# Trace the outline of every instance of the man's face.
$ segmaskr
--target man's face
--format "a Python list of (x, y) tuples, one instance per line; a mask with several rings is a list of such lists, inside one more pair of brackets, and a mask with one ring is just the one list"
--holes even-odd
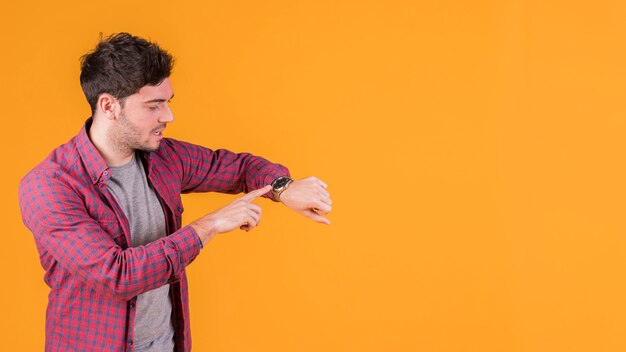
[(112, 128), (110, 136), (117, 147), (123, 150), (131, 150), (153, 151), (157, 150), (161, 141), (166, 124), (174, 120), (172, 112), (169, 106), (169, 102), (173, 97), (173, 90), (169, 78), (167, 78), (157, 86), (144, 86), (136, 93), (126, 98), (120, 113), (115, 123)]

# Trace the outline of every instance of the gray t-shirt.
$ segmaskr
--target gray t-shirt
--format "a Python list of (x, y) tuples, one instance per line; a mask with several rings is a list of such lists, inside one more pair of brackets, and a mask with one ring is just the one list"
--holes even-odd
[[(112, 176), (107, 185), (128, 219), (130, 227), (132, 247), (144, 245), (166, 236), (165, 216), (161, 205), (153, 188), (149, 185), (144, 168), (139, 156), (135, 153), (132, 160), (128, 164), (118, 167), (110, 167)], [(169, 295), (169, 284), (168, 284), (139, 295), (137, 299), (134, 333), (134, 352), (172, 352), (174, 347), (174, 330), (172, 318), (172, 304)]]

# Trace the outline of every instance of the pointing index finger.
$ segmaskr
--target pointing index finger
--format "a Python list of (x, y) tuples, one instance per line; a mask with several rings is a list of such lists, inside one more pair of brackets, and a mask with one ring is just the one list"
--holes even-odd
[(251, 191), (242, 197), (240, 198), (247, 201), (251, 201), (267, 193), (271, 189), (271, 185), (266, 185), (265, 187)]

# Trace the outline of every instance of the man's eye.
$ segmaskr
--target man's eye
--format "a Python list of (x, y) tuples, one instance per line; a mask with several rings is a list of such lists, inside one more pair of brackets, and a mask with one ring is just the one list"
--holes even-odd
[(159, 106), (149, 106), (148, 108), (151, 110), (155, 111), (159, 109)]

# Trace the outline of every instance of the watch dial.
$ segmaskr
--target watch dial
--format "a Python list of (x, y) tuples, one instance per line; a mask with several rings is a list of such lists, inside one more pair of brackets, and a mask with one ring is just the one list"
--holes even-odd
[(283, 187), (288, 181), (288, 179), (284, 177), (282, 177), (275, 182), (274, 189), (279, 189)]

